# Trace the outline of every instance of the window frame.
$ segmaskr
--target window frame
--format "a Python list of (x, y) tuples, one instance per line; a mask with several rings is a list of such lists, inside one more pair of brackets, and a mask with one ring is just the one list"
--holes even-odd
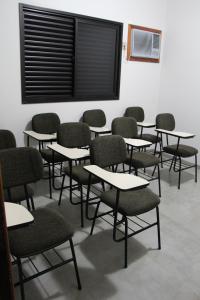
[[(63, 11), (46, 8), (30, 5), (19, 3), (19, 11), (20, 33), (20, 45), (21, 67), (21, 82), (22, 100), (22, 104), (50, 103), (65, 102), (89, 101), (110, 100), (119, 100), (120, 90), (121, 63), (122, 45), (123, 23), (108, 20), (82, 15), (67, 12)], [(42, 11), (46, 13), (52, 13), (73, 18), (74, 20), (75, 31), (74, 34), (74, 44), (73, 67), (73, 77), (72, 75), (73, 85), (72, 96), (66, 97), (66, 95), (51, 95), (45, 96), (41, 95), (33, 96), (27, 96), (25, 91), (26, 85), (25, 78), (25, 55), (24, 32), (24, 19), (23, 15), (26, 8), (38, 11)], [(81, 22), (95, 22), (98, 24), (104, 24), (108, 26), (116, 27), (116, 32), (117, 36), (115, 46), (115, 59), (113, 79), (113, 89), (114, 91), (113, 96), (109, 95), (102, 95), (77, 97), (76, 94), (76, 55), (77, 31), (77, 24)]]

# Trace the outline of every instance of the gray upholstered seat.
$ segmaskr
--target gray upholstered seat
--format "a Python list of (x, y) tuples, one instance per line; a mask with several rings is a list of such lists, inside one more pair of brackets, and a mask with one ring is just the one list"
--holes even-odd
[[(150, 167), (158, 165), (160, 161), (159, 158), (158, 158), (151, 154), (143, 152), (133, 152), (133, 154), (131, 164), (137, 169)], [(130, 161), (130, 155), (128, 155), (127, 162), (129, 165)]]
[[(83, 166), (87, 166), (85, 165), (77, 165), (72, 167), (72, 178), (76, 181), (83, 185), (87, 185), (89, 181), (89, 174), (88, 172), (84, 170)], [(91, 179), (93, 184), (98, 183), (100, 181), (98, 177), (92, 176)], [(70, 173), (70, 169), (68, 166), (64, 168), (64, 171), (69, 177)]]
[(158, 142), (161, 142), (161, 138), (156, 136), (157, 135), (149, 134), (142, 134), (140, 138), (147, 141), (152, 142), (150, 143), (154, 144)]
[[(50, 149), (43, 149), (39, 152), (41, 152), (41, 154), (45, 161), (49, 162), (47, 163), (52, 163), (53, 161), (53, 157), (52, 150)], [(54, 152), (54, 163), (62, 162), (66, 161), (66, 157), (65, 157), (62, 155), (56, 152)]]
[[(32, 117), (32, 127), (33, 131), (34, 131), (41, 134), (52, 134), (57, 133), (58, 129), (60, 125), (60, 120), (59, 116), (55, 113), (50, 112), (52, 113), (43, 113), (37, 114)], [(54, 159), (53, 161), (52, 151), (51, 150), (44, 147), (44, 143), (39, 143), (41, 150), (40, 150), (42, 157), (47, 163), (48, 168), (49, 190), (50, 194), (50, 198), (52, 198), (52, 185), (55, 189), (55, 176), (54, 172), (51, 172), (51, 165), (54, 163), (61, 163), (66, 160), (64, 157), (56, 153), (55, 152)]]
[[(129, 173), (131, 170), (131, 166), (133, 166), (135, 170), (136, 175), (137, 174), (137, 170), (141, 168), (145, 168), (155, 166), (158, 170), (158, 176), (151, 179), (158, 179), (159, 193), (160, 197), (161, 195), (160, 177), (159, 166), (159, 159), (153, 155), (145, 152), (133, 152), (132, 160), (129, 154), (127, 157), (126, 162), (129, 166)], [(115, 118), (112, 122), (112, 133), (118, 135), (120, 135), (125, 138), (134, 138), (132, 139), (138, 138), (137, 122), (135, 121), (137, 120), (132, 117), (118, 117), (120, 118)]]
[(106, 122), (106, 117), (104, 111), (100, 109), (91, 109), (93, 110), (88, 110), (83, 113), (83, 118), (82, 118), (84, 123), (86, 123), (90, 126), (97, 127), (101, 127), (105, 126)]
[(143, 122), (145, 117), (144, 115), (144, 111), (142, 107), (135, 106), (137, 107), (128, 107), (125, 112), (124, 116), (127, 117), (134, 117), (132, 118), (136, 119), (137, 122)]
[[(167, 142), (165, 146), (163, 144), (163, 151), (174, 156), (173, 157), (172, 159), (168, 159), (166, 160), (171, 160), (170, 170), (172, 169), (172, 165), (174, 171), (179, 173), (178, 182), (178, 189), (180, 189), (181, 176), (181, 172), (186, 169), (188, 169), (194, 167), (195, 169), (195, 182), (197, 182), (197, 157), (198, 149), (195, 148), (191, 146), (180, 143), (180, 138), (177, 138), (177, 144), (170, 144), (169, 140), (170, 136), (171, 135), (167, 134), (166, 137)], [(158, 114), (156, 118), (156, 128), (159, 129), (163, 129), (169, 131), (173, 131), (175, 128), (175, 119), (172, 113), (162, 113), (162, 114)], [(195, 161), (193, 165), (185, 163), (184, 161), (184, 166), (182, 166), (182, 158), (192, 157), (193, 155)], [(163, 161), (162, 156), (162, 150), (160, 153), (162, 161)], [(164, 133), (160, 133), (161, 137), (162, 137)]]
[[(132, 191), (122, 191), (120, 192), (119, 205), (119, 212), (128, 216), (135, 216), (149, 211), (153, 209), (159, 205), (160, 201), (159, 197), (155, 194), (148, 188)], [(107, 192), (103, 192), (101, 195), (101, 200), (110, 207), (115, 209), (116, 203), (116, 190), (111, 190)]]
[[(63, 187), (64, 187), (65, 176), (68, 175), (70, 180), (69, 189), (70, 194), (69, 199), (72, 204), (80, 204), (81, 208), (81, 225), (83, 228), (84, 224), (83, 205), (84, 201), (83, 200), (83, 196), (82, 185), (87, 185), (89, 181), (89, 175), (83, 168), (84, 163), (82, 158), (82, 165), (74, 165), (72, 161), (69, 161), (69, 167), (64, 168), (64, 172), (62, 184), (59, 199), (59, 205), (61, 204)], [(69, 123), (64, 123), (59, 126), (58, 133), (58, 143), (64, 147), (71, 148), (88, 148), (91, 143), (91, 136), (88, 124), (81, 122), (67, 122)], [(80, 201), (74, 202), (72, 198), (72, 180), (76, 181), (80, 191)], [(94, 179), (94, 183), (101, 181)], [(80, 161), (79, 159), (73, 161)], [(71, 167), (71, 172), (69, 171)]]
[(51, 134), (56, 133), (60, 124), (60, 120), (57, 114), (55, 113), (43, 113), (35, 115), (34, 115), (32, 119), (32, 129), (36, 132), (43, 134)]
[(179, 156), (184, 157), (189, 157), (193, 156), (198, 153), (198, 150), (195, 148), (194, 147), (182, 144), (179, 145), (177, 150), (177, 144), (172, 144), (174, 145), (170, 145), (163, 147), (163, 149), (164, 151), (170, 154)]
[(1, 129), (0, 132), (0, 150), (4, 149), (15, 148), (16, 146), (16, 140), (14, 135), (11, 131), (3, 129)]
[[(52, 209), (44, 208), (32, 211), (34, 219), (32, 223), (25, 227), (22, 227), (9, 231), (10, 248), (11, 254), (16, 257), (16, 263), (18, 267), (19, 278), (19, 282), (21, 293), (21, 299), (25, 300), (24, 283), (25, 282), (41, 275), (66, 263), (73, 261), (77, 279), (78, 287), (81, 290), (81, 285), (77, 265), (72, 238), (73, 234), (73, 231), (60, 214)], [(11, 189), (20, 186), (24, 186), (27, 190), (27, 184), (36, 182), (42, 178), (43, 174), (43, 165), (41, 155), (37, 149), (26, 147), (14, 148), (0, 151), (0, 162), (2, 171), (3, 187), (6, 189)], [(69, 240), (72, 256), (70, 259), (64, 260), (63, 258), (62, 264), (56, 263), (52, 266), (51, 262), (49, 263), (50, 267), (48, 267), (44, 270), (41, 271), (37, 270), (33, 277), (26, 274), (25, 281), (23, 275), (21, 258), (29, 257), (43, 252), (57, 246)]]
[[(137, 122), (143, 122), (145, 118), (145, 116), (144, 111), (142, 107), (137, 107), (138, 106), (134, 107), (128, 107), (125, 112), (124, 116), (126, 117), (130, 117), (134, 118)], [(156, 144), (158, 141), (160, 144), (161, 140), (157, 135), (149, 134), (150, 133), (144, 134), (142, 133), (140, 136), (141, 139), (151, 142), (152, 144)]]
[[(119, 242), (124, 240), (124, 264), (127, 268), (127, 244), (130, 237), (153, 226), (157, 226), (158, 238), (158, 248), (161, 249), (160, 237), (159, 208), (160, 198), (149, 189), (141, 186), (141, 188), (122, 190), (116, 182), (109, 191), (103, 191), (100, 196), (100, 200), (97, 204), (94, 216), (90, 234), (92, 234), (95, 225), (96, 219), (104, 216), (108, 214), (114, 216), (113, 229), (113, 240)], [(92, 163), (102, 168), (106, 168), (112, 165), (114, 166), (125, 162), (127, 158), (127, 154), (126, 145), (123, 139), (120, 135), (114, 135), (110, 136), (105, 136), (94, 139), (91, 144), (91, 157)], [(154, 222), (145, 226), (141, 226), (139, 230), (129, 231), (130, 227), (129, 222), (130, 220), (126, 217), (136, 216), (154, 209), (155, 207), (157, 220)], [(103, 212), (99, 212), (99, 207), (102, 202), (108, 206), (109, 206), (109, 210), (105, 211), (105, 207)], [(124, 224), (123, 232), (119, 239), (117, 233), (117, 228), (123, 224)], [(128, 175), (133, 180), (134, 182), (134, 178), (132, 175)], [(90, 191), (90, 185), (87, 190)], [(90, 174), (93, 174), (92, 170)]]
[[(17, 203), (18, 203), (26, 199), (25, 190), (24, 191), (24, 186), (16, 186), (18, 187), (13, 187), (10, 192), (11, 192), (11, 196), (12, 202)], [(33, 197), (34, 193), (32, 188), (29, 186), (27, 186), (27, 190), (28, 194), (29, 197)], [(4, 200), (8, 202), (10, 201), (10, 199), (8, 195), (8, 192), (5, 188), (4, 193)]]
[[(1, 131), (0, 129), (0, 150), (3, 150), (12, 148), (16, 148), (16, 140), (14, 134), (9, 130), (2, 129)], [(17, 203), (22, 201), (26, 199), (24, 188), (23, 186), (21, 187), (20, 186), (12, 188), (11, 195), (12, 193), (12, 202)], [(27, 188), (28, 196), (32, 201), (33, 208), (34, 208), (34, 204), (32, 198), (33, 194), (33, 189), (28, 186)], [(4, 197), (5, 201), (10, 201), (10, 199), (8, 196), (8, 191), (6, 190), (4, 190)]]
[(63, 243), (69, 239), (73, 236), (73, 231), (71, 227), (67, 224), (64, 218), (53, 210), (45, 208), (41, 208), (36, 210), (32, 213), (34, 217), (34, 222), (28, 226), (10, 231), (9, 233), (10, 249), (12, 255), (22, 258), (37, 254), (59, 245)]

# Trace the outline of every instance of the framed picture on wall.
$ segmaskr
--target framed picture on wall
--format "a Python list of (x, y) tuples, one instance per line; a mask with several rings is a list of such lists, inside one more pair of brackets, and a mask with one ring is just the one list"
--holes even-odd
[(160, 61), (161, 34), (162, 32), (159, 30), (140, 26), (132, 25), (129, 24), (128, 29), (128, 37), (127, 56), (127, 60), (134, 61), (150, 62), (159, 63)]

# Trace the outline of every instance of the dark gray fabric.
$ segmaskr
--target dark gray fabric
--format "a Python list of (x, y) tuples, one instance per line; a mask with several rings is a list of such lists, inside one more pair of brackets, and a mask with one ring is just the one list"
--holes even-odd
[[(53, 162), (53, 158), (52, 151), (51, 149), (42, 149), (41, 151), (41, 155), (45, 161), (47, 161), (49, 163)], [(67, 158), (60, 154), (56, 152), (54, 152), (54, 161), (55, 163), (60, 162), (66, 161), (67, 159)]]
[(156, 117), (156, 128), (158, 129), (162, 129), (171, 131), (175, 129), (175, 120), (173, 115), (169, 113), (164, 113), (162, 114), (158, 114)]
[(37, 132), (43, 134), (49, 134), (56, 133), (60, 124), (60, 120), (57, 114), (55, 113), (43, 113), (33, 116), (32, 121), (32, 129)]
[[(122, 191), (120, 192), (119, 205), (119, 212), (125, 215), (130, 216), (135, 216), (149, 211), (153, 209), (159, 205), (160, 201), (159, 197), (155, 194), (149, 189), (148, 188), (144, 188), (144, 189), (129, 191)], [(112, 189), (110, 191), (102, 193), (101, 198), (101, 200), (109, 206), (109, 207), (114, 208), (116, 207), (116, 190)]]
[(38, 150), (33, 148), (23, 147), (21, 148), (13, 148), (4, 150), (0, 150), (0, 163), (2, 172), (3, 184), (4, 188), (12, 187), (30, 183), (35, 182), (42, 178), (43, 172), (43, 168), (42, 159), (40, 154)]
[(183, 157), (189, 157), (193, 156), (198, 153), (198, 150), (195, 148), (187, 145), (181, 144), (179, 144), (178, 151), (177, 150), (177, 144), (173, 144), (175, 145), (171, 145), (164, 147), (163, 146), (163, 150), (168, 153), (173, 155), (177, 155)]
[(88, 124), (90, 126), (97, 127), (101, 127), (105, 126), (106, 122), (106, 117), (104, 111), (103, 111), (99, 109), (95, 109), (91, 110), (88, 110), (83, 113), (83, 122)]
[(122, 137), (117, 135), (109, 135), (107, 136), (102, 136), (98, 137), (92, 141), (91, 146), (91, 159), (92, 163), (97, 165), (101, 167), (105, 167), (125, 162), (127, 156), (126, 145)]
[(161, 138), (159, 137), (156, 136), (158, 135), (148, 134), (142, 134), (142, 135), (141, 139), (151, 142), (153, 144), (154, 144), (161, 141)]
[[(76, 181), (82, 184), (83, 185), (87, 185), (89, 181), (89, 174), (85, 169), (84, 171), (83, 165), (79, 165), (77, 166), (73, 166), (72, 169), (72, 178)], [(91, 179), (91, 183), (94, 184), (100, 182), (100, 179), (95, 176), (92, 176)], [(65, 173), (69, 176), (70, 175), (70, 171), (69, 167), (65, 167), (64, 169)]]
[(65, 147), (71, 148), (78, 147), (82, 147), (89, 146), (91, 142), (91, 136), (90, 132), (89, 127), (87, 124), (80, 122), (71, 122), (67, 123), (64, 123), (60, 125), (58, 131), (57, 140), (58, 144), (59, 144)]
[[(159, 158), (158, 158), (151, 154), (143, 152), (133, 152), (132, 161), (131, 163), (136, 169), (149, 167), (153, 166), (158, 165), (160, 161)], [(126, 163), (130, 164), (130, 155), (128, 155)]]
[(63, 243), (69, 239), (73, 236), (73, 231), (63, 218), (59, 213), (52, 210), (53, 209), (41, 208), (43, 209), (38, 209), (32, 212), (34, 218), (34, 222), (28, 226), (18, 229), (10, 231), (9, 232), (10, 250), (12, 254), (17, 257), (25, 257), (37, 254), (49, 249), (53, 248)]
[[(11, 188), (11, 202), (16, 203), (18, 203), (25, 200), (26, 199), (25, 190), (24, 192), (24, 187), (22, 186), (17, 186), (19, 187), (15, 187)], [(27, 186), (27, 190), (29, 198), (30, 197), (32, 197), (34, 193), (32, 188), (29, 186)], [(5, 190), (4, 191), (4, 200), (8, 202), (10, 202), (10, 198), (9, 198), (7, 189)]]
[(144, 111), (142, 107), (128, 107), (125, 112), (124, 116), (127, 117), (134, 117), (132, 118), (136, 119), (137, 122), (143, 122), (145, 117), (144, 115)]
[(115, 118), (112, 122), (112, 134), (115, 135), (119, 135), (125, 138), (138, 138), (138, 134), (137, 123), (135, 119), (134, 118), (126, 117), (117, 117), (119, 118)]
[(12, 132), (8, 130), (0, 130), (0, 150), (11, 148), (15, 148), (16, 146), (16, 141), (14, 136)]

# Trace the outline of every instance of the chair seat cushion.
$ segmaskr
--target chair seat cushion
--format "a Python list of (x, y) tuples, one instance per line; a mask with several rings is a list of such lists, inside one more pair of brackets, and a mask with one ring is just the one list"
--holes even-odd
[[(53, 162), (53, 158), (52, 151), (51, 149), (42, 149), (41, 151), (41, 155), (45, 161), (47, 161), (49, 163)], [(54, 152), (54, 161), (55, 163), (60, 162), (66, 161), (67, 159), (67, 158), (60, 154), (56, 152)]]
[[(138, 169), (140, 168), (144, 168), (153, 166), (158, 165), (160, 161), (159, 158), (158, 158), (151, 154), (143, 152), (133, 152), (132, 160), (131, 164), (132, 164), (134, 168)], [(130, 164), (130, 155), (128, 155), (126, 163)]]
[(167, 153), (174, 155), (177, 155), (183, 157), (189, 157), (193, 156), (198, 153), (198, 150), (195, 148), (187, 145), (181, 144), (180, 143), (177, 151), (177, 144), (173, 144), (175, 145), (169, 145), (165, 147), (163, 147), (163, 150)]
[(141, 139), (151, 142), (153, 144), (154, 144), (161, 141), (161, 138), (159, 137), (156, 136), (158, 135), (148, 134), (142, 134), (142, 135)]
[(57, 212), (52, 209), (44, 208), (33, 211), (32, 214), (34, 217), (34, 222), (31, 224), (25, 227), (9, 231), (9, 236), (10, 248), (11, 254), (17, 257), (25, 257), (37, 254), (57, 246), (63, 243), (72, 237), (73, 233), (72, 229), (66, 222), (62, 216)]
[[(84, 185), (87, 185), (89, 181), (89, 174), (83, 167), (86, 165), (77, 165), (72, 167), (72, 178), (76, 181)], [(98, 177), (94, 176), (91, 177), (91, 182), (92, 184), (99, 183), (100, 181), (100, 179)], [(65, 173), (69, 176), (70, 174), (70, 170), (68, 166), (64, 168)]]
[[(24, 188), (23, 186), (19, 186), (11, 188), (11, 201), (15, 203), (18, 203), (26, 199)], [(27, 188), (28, 196), (31, 197), (34, 195), (33, 189), (29, 186), (27, 186)], [(4, 197), (5, 201), (11, 202), (9, 198), (7, 189), (5, 189), (4, 192)]]
[[(119, 206), (119, 212), (125, 215), (130, 216), (135, 216), (141, 214), (142, 214), (155, 208), (160, 202), (160, 198), (149, 189), (148, 188), (144, 188), (144, 189), (129, 191), (121, 191), (120, 193)], [(115, 208), (116, 202), (116, 190), (112, 190), (102, 193), (101, 198), (101, 200), (111, 208)]]

